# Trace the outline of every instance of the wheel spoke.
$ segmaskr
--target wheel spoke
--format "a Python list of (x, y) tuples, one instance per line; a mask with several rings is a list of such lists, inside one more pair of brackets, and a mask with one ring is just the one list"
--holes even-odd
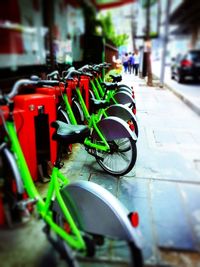
[(110, 174), (117, 175), (123, 175), (129, 172), (133, 167), (135, 163), (136, 159), (136, 145), (134, 141), (134, 140), (127, 138), (123, 138), (121, 139), (117, 139), (110, 142), (108, 142), (110, 146), (110, 151), (109, 153), (100, 151), (97, 151), (97, 156), (101, 157), (97, 159), (98, 164), (99, 163), (102, 168)]
[(118, 155), (122, 156), (120, 157), (124, 159), (124, 161), (129, 162), (129, 158), (127, 156), (124, 152), (119, 152)]

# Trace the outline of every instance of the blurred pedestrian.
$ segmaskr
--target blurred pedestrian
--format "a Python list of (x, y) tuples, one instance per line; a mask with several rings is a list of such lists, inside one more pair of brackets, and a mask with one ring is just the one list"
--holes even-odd
[(128, 53), (125, 53), (122, 57), (122, 63), (124, 67), (124, 71), (126, 74), (128, 70), (128, 66), (129, 62), (128, 64), (129, 58)]
[(129, 58), (129, 65), (130, 63), (129, 68), (129, 73), (131, 74), (132, 71), (134, 74), (134, 62), (135, 62), (134, 58), (134, 54), (133, 52)]
[(139, 58), (139, 54), (138, 50), (135, 50), (134, 57), (134, 72), (137, 77), (138, 73), (140, 59)]
[(128, 57), (129, 57), (128, 62), (128, 71), (130, 74), (131, 70), (131, 62), (132, 54), (133, 53), (129, 52)]

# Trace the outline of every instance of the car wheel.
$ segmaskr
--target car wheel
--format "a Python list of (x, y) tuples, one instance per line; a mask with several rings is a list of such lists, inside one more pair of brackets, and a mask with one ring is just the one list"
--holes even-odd
[(179, 73), (178, 75), (177, 73), (177, 82), (179, 83), (183, 83), (184, 81), (184, 76)]

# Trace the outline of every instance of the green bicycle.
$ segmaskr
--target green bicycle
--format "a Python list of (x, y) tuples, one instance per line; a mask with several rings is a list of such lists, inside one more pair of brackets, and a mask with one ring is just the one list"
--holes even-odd
[[(91, 135), (85, 139), (84, 144), (87, 151), (93, 156), (94, 156), (98, 164), (109, 174), (118, 176), (127, 174), (135, 165), (137, 154), (136, 142), (137, 138), (134, 132), (131, 131), (128, 124), (123, 120), (113, 115), (113, 109), (117, 110), (120, 107), (109, 107), (106, 109), (102, 108), (102, 103), (97, 101), (96, 104), (99, 112), (90, 114), (87, 108), (79, 87), (73, 90), (74, 96), (71, 107), (67, 94), (67, 84), (65, 81), (64, 94), (62, 91), (63, 105), (58, 107), (58, 119), (67, 123), (75, 125), (82, 123), (86, 121), (91, 131)], [(80, 72), (73, 69), (69, 71), (64, 80), (72, 80), (74, 75), (80, 75)], [(121, 113), (122, 117), (123, 113)]]
[[(6, 184), (12, 184), (15, 180), (17, 191), (15, 195), (16, 201), (15, 207), (20, 207), (27, 211), (27, 205), (35, 205), (38, 213), (46, 224), (46, 233), (49, 240), (60, 253), (64, 253), (66, 262), (68, 266), (73, 267), (79, 266), (77, 257), (94, 256), (95, 250), (98, 246), (97, 238), (107, 237), (116, 240), (124, 240), (130, 249), (130, 266), (135, 266), (139, 267), (143, 266), (143, 262), (137, 232), (132, 226), (128, 217), (128, 212), (116, 198), (110, 193), (98, 185), (91, 182), (84, 181), (73, 183), (60, 172), (60, 163), (61, 151), (64, 145), (71, 143), (84, 142), (91, 132), (87, 126), (73, 125), (69, 125), (59, 121), (55, 121), (52, 125), (56, 130), (52, 137), (54, 141), (58, 143), (58, 152), (56, 161), (53, 168), (45, 200), (40, 195), (32, 179), (19, 142), (13, 119), (13, 115), (14, 103), (12, 99), (18, 92), (21, 87), (26, 86), (57, 85), (56, 81), (34, 81), (26, 79), (15, 83), (11, 92), (6, 95), (0, 95), (0, 119), (1, 130), (0, 141), (0, 158), (3, 158), (4, 178)], [(22, 200), (19, 196), (26, 190), (29, 200)], [(8, 115), (5, 120), (5, 105), (8, 110)], [(12, 175), (7, 176), (7, 172), (10, 168)], [(59, 237), (55, 240), (51, 233), (55, 234)], [(68, 230), (64, 226), (67, 222)], [(10, 208), (14, 207), (11, 204)]]

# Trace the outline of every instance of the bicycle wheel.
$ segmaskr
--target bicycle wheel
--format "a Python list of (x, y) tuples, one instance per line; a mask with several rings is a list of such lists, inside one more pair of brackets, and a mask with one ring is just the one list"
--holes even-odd
[(8, 225), (8, 227), (12, 228), (14, 223), (22, 222), (21, 221), (21, 213), (19, 209), (17, 207), (17, 202), (22, 199), (23, 194), (24, 190), (20, 174), (14, 156), (10, 151), (9, 149), (5, 147), (0, 155), (0, 161), (2, 166), (0, 166), (2, 174), (2, 176), (4, 180), (4, 203), (6, 208), (5, 212), (6, 216), (6, 221)]
[[(57, 236), (58, 244), (57, 249), (61, 256), (66, 262), (68, 267), (80, 267), (79, 262), (77, 258), (79, 257), (80, 259), (83, 258), (83, 255), (77, 251), (72, 250), (64, 240), (59, 236)], [(55, 199), (53, 206), (53, 210), (54, 214), (55, 222), (68, 233), (70, 233), (70, 228), (68, 223), (65, 219), (57, 201)], [(83, 238), (86, 244), (86, 251), (84, 254), (84, 256), (91, 257), (93, 257), (95, 253), (95, 242), (93, 238), (97, 238), (97, 236), (93, 236), (88, 234), (83, 234)], [(75, 214), (73, 217), (76, 218)]]
[(68, 124), (71, 124), (70, 121), (69, 117), (66, 111), (60, 106), (59, 106), (57, 110), (57, 120), (63, 121), (64, 122)]
[(123, 91), (131, 95), (132, 97), (132, 90), (131, 90), (126, 87), (118, 87), (117, 91), (119, 92), (120, 90), (120, 92)]
[(111, 99), (111, 103), (114, 103), (114, 100), (118, 103), (121, 104), (128, 105), (126, 106), (131, 107), (132, 103), (135, 103), (135, 101), (130, 94), (124, 91), (122, 92), (118, 91), (117, 90), (113, 96), (114, 99), (115, 100)]
[(135, 132), (135, 133), (138, 138), (138, 127), (137, 122), (135, 117), (132, 113), (132, 112), (129, 108), (124, 105), (120, 104), (114, 104), (116, 105), (112, 105), (105, 109), (106, 115), (109, 116), (115, 116), (122, 119), (123, 120), (128, 124), (131, 131)]
[(138, 127), (136, 120), (132, 119), (133, 120), (126, 122), (128, 123), (131, 130), (135, 132), (136, 136), (138, 137), (139, 132)]
[[(57, 244), (56, 248), (62, 259), (65, 260), (66, 263), (68, 267), (79, 267), (79, 264), (77, 260), (75, 251), (72, 250), (63, 239), (59, 236), (57, 236)], [(56, 201), (54, 201), (53, 208), (54, 215), (55, 221), (59, 226), (63, 228), (67, 231), (69, 231), (67, 223), (64, 221), (64, 217)]]
[[(110, 152), (106, 152), (98, 150), (96, 150), (96, 159), (98, 163), (107, 173), (118, 176), (120, 175), (122, 176), (126, 174), (131, 171), (135, 164), (137, 156), (137, 150), (135, 141), (131, 138), (122, 138), (120, 139), (116, 139), (112, 141), (108, 141), (108, 143), (110, 147)], [(100, 142), (96, 140), (96, 144)]]
[(127, 90), (132, 91), (133, 90), (130, 86), (123, 84), (119, 83), (121, 84), (118, 84), (118, 88), (127, 88)]
[[(137, 233), (130, 223), (125, 207), (109, 192), (98, 184), (86, 181), (79, 181), (65, 187), (60, 191), (64, 202), (73, 218), (80, 230), (83, 236), (85, 235), (88, 238), (84, 238), (87, 247), (86, 254), (79, 256), (79, 262), (83, 261), (83, 257), (88, 256), (87, 260), (88, 260), (92, 263), (104, 261), (106, 260), (121, 266), (142, 267), (142, 254)], [(59, 207), (57, 200), (54, 203), (54, 212), (56, 212), (57, 223), (70, 234), (70, 229), (64, 220), (61, 209)], [(103, 218), (103, 220), (99, 220), (99, 218)]]
[(111, 260), (112, 264), (114, 263), (118, 266), (138, 267), (142, 267), (143, 265), (143, 259), (142, 255), (141, 250), (136, 247), (134, 243), (130, 243), (124, 240), (114, 240), (109, 238), (105, 238), (105, 245), (101, 247), (99, 247), (98, 254), (99, 255), (105, 258), (110, 258), (109, 254), (113, 255)]
[(83, 112), (80, 105), (77, 101), (73, 99), (72, 102), (72, 110), (78, 124), (83, 124), (84, 122), (84, 117)]

